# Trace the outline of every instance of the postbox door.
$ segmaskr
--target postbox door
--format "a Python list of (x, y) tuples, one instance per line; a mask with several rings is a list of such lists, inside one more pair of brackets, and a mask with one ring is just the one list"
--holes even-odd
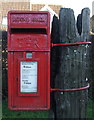
[(9, 108), (13, 110), (45, 110), (50, 108), (50, 82), (49, 84), (50, 80), (49, 76), (50, 72), (50, 53), (48, 52), (10, 52), (8, 56), (10, 57), (8, 57), (9, 65), (8, 63), (9, 81), (9, 101), (8, 99), (9, 104)]

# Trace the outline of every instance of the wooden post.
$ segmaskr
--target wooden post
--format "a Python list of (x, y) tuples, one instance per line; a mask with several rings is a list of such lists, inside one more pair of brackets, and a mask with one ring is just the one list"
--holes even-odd
[[(87, 86), (89, 78), (88, 73), (88, 66), (89, 58), (88, 60), (89, 54), (89, 45), (76, 45), (74, 46), (63, 46), (59, 47), (60, 51), (60, 55), (58, 59), (59, 59), (59, 64), (57, 68), (58, 72), (55, 79), (55, 88), (64, 89), (68, 89), (79, 88)], [(62, 8), (60, 11), (59, 22), (59, 27), (60, 43), (68, 43), (85, 42), (89, 41), (89, 30), (90, 32), (89, 23), (89, 16), (90, 12), (88, 8), (83, 9), (81, 14), (77, 21), (77, 27), (75, 23), (74, 11), (71, 9), (66, 8)], [(77, 91), (64, 92), (56, 91), (54, 92), (56, 105), (56, 119), (58, 120), (61, 118), (82, 118), (86, 118), (87, 102), (88, 94), (88, 90), (86, 89), (87, 90)]]
[[(52, 48), (51, 51), (51, 88), (54, 88), (55, 84), (55, 79), (57, 71), (57, 68), (59, 60), (58, 58), (59, 54), (58, 55), (59, 52), (58, 51), (59, 49), (55, 47), (56, 48)], [(59, 21), (57, 17), (55, 16), (54, 15), (52, 24), (51, 37), (51, 42), (54, 43), (59, 43)], [(57, 106), (55, 104), (54, 93), (51, 93), (51, 108), (49, 114), (49, 118), (51, 118), (55, 119), (56, 118), (55, 114), (56, 116), (56, 110), (55, 106)]]

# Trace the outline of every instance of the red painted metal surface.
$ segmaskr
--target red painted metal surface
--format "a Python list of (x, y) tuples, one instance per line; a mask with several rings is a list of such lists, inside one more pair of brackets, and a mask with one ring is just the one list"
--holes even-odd
[(74, 43), (63, 43), (53, 44), (52, 42), (51, 47), (58, 46), (65, 46), (74, 45), (78, 45), (87, 44), (91, 44), (91, 42), (78, 42)]
[[(46, 110), (50, 108), (50, 45), (50, 17), (48, 12), (40, 12), (22, 11), (10, 11), (8, 14), (8, 107), (12, 110)], [(37, 62), (37, 92), (21, 92), (21, 61), (30, 62), (28, 61)], [(32, 53), (32, 57), (28, 58), (26, 57), (27, 53), (30, 53), (30, 56)]]
[(89, 83), (87, 86), (80, 88), (67, 89), (63, 89), (53, 88), (50, 89), (51, 92), (56, 91), (65, 92), (78, 91), (85, 90), (89, 88), (90, 87)]

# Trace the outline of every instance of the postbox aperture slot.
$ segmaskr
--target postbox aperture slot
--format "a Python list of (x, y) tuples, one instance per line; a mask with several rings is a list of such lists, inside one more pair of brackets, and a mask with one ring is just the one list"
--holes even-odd
[(39, 64), (35, 61), (21, 61), (20, 64), (20, 92), (23, 93), (37, 93), (37, 64)]
[(44, 28), (11, 28), (11, 33), (29, 33), (42, 34), (47, 34), (47, 30)]

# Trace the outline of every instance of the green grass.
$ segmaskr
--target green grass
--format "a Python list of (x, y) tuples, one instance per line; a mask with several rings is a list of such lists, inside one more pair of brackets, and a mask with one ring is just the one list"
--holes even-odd
[(94, 101), (93, 101), (90, 99), (89, 99), (87, 112), (87, 118), (92, 118), (94, 120)]
[(12, 111), (8, 109), (7, 100), (3, 100), (2, 105), (2, 109), (3, 115), (2, 113), (2, 118), (48, 118), (48, 111)]
[[(2, 117), (5, 118), (48, 118), (49, 114), (49, 111), (12, 111), (8, 109), (7, 100), (3, 100), (2, 105), (2, 113), (3, 111)], [(94, 102), (91, 100), (89, 100), (88, 105), (87, 114), (87, 118), (92, 118), (92, 120), (94, 119)]]

